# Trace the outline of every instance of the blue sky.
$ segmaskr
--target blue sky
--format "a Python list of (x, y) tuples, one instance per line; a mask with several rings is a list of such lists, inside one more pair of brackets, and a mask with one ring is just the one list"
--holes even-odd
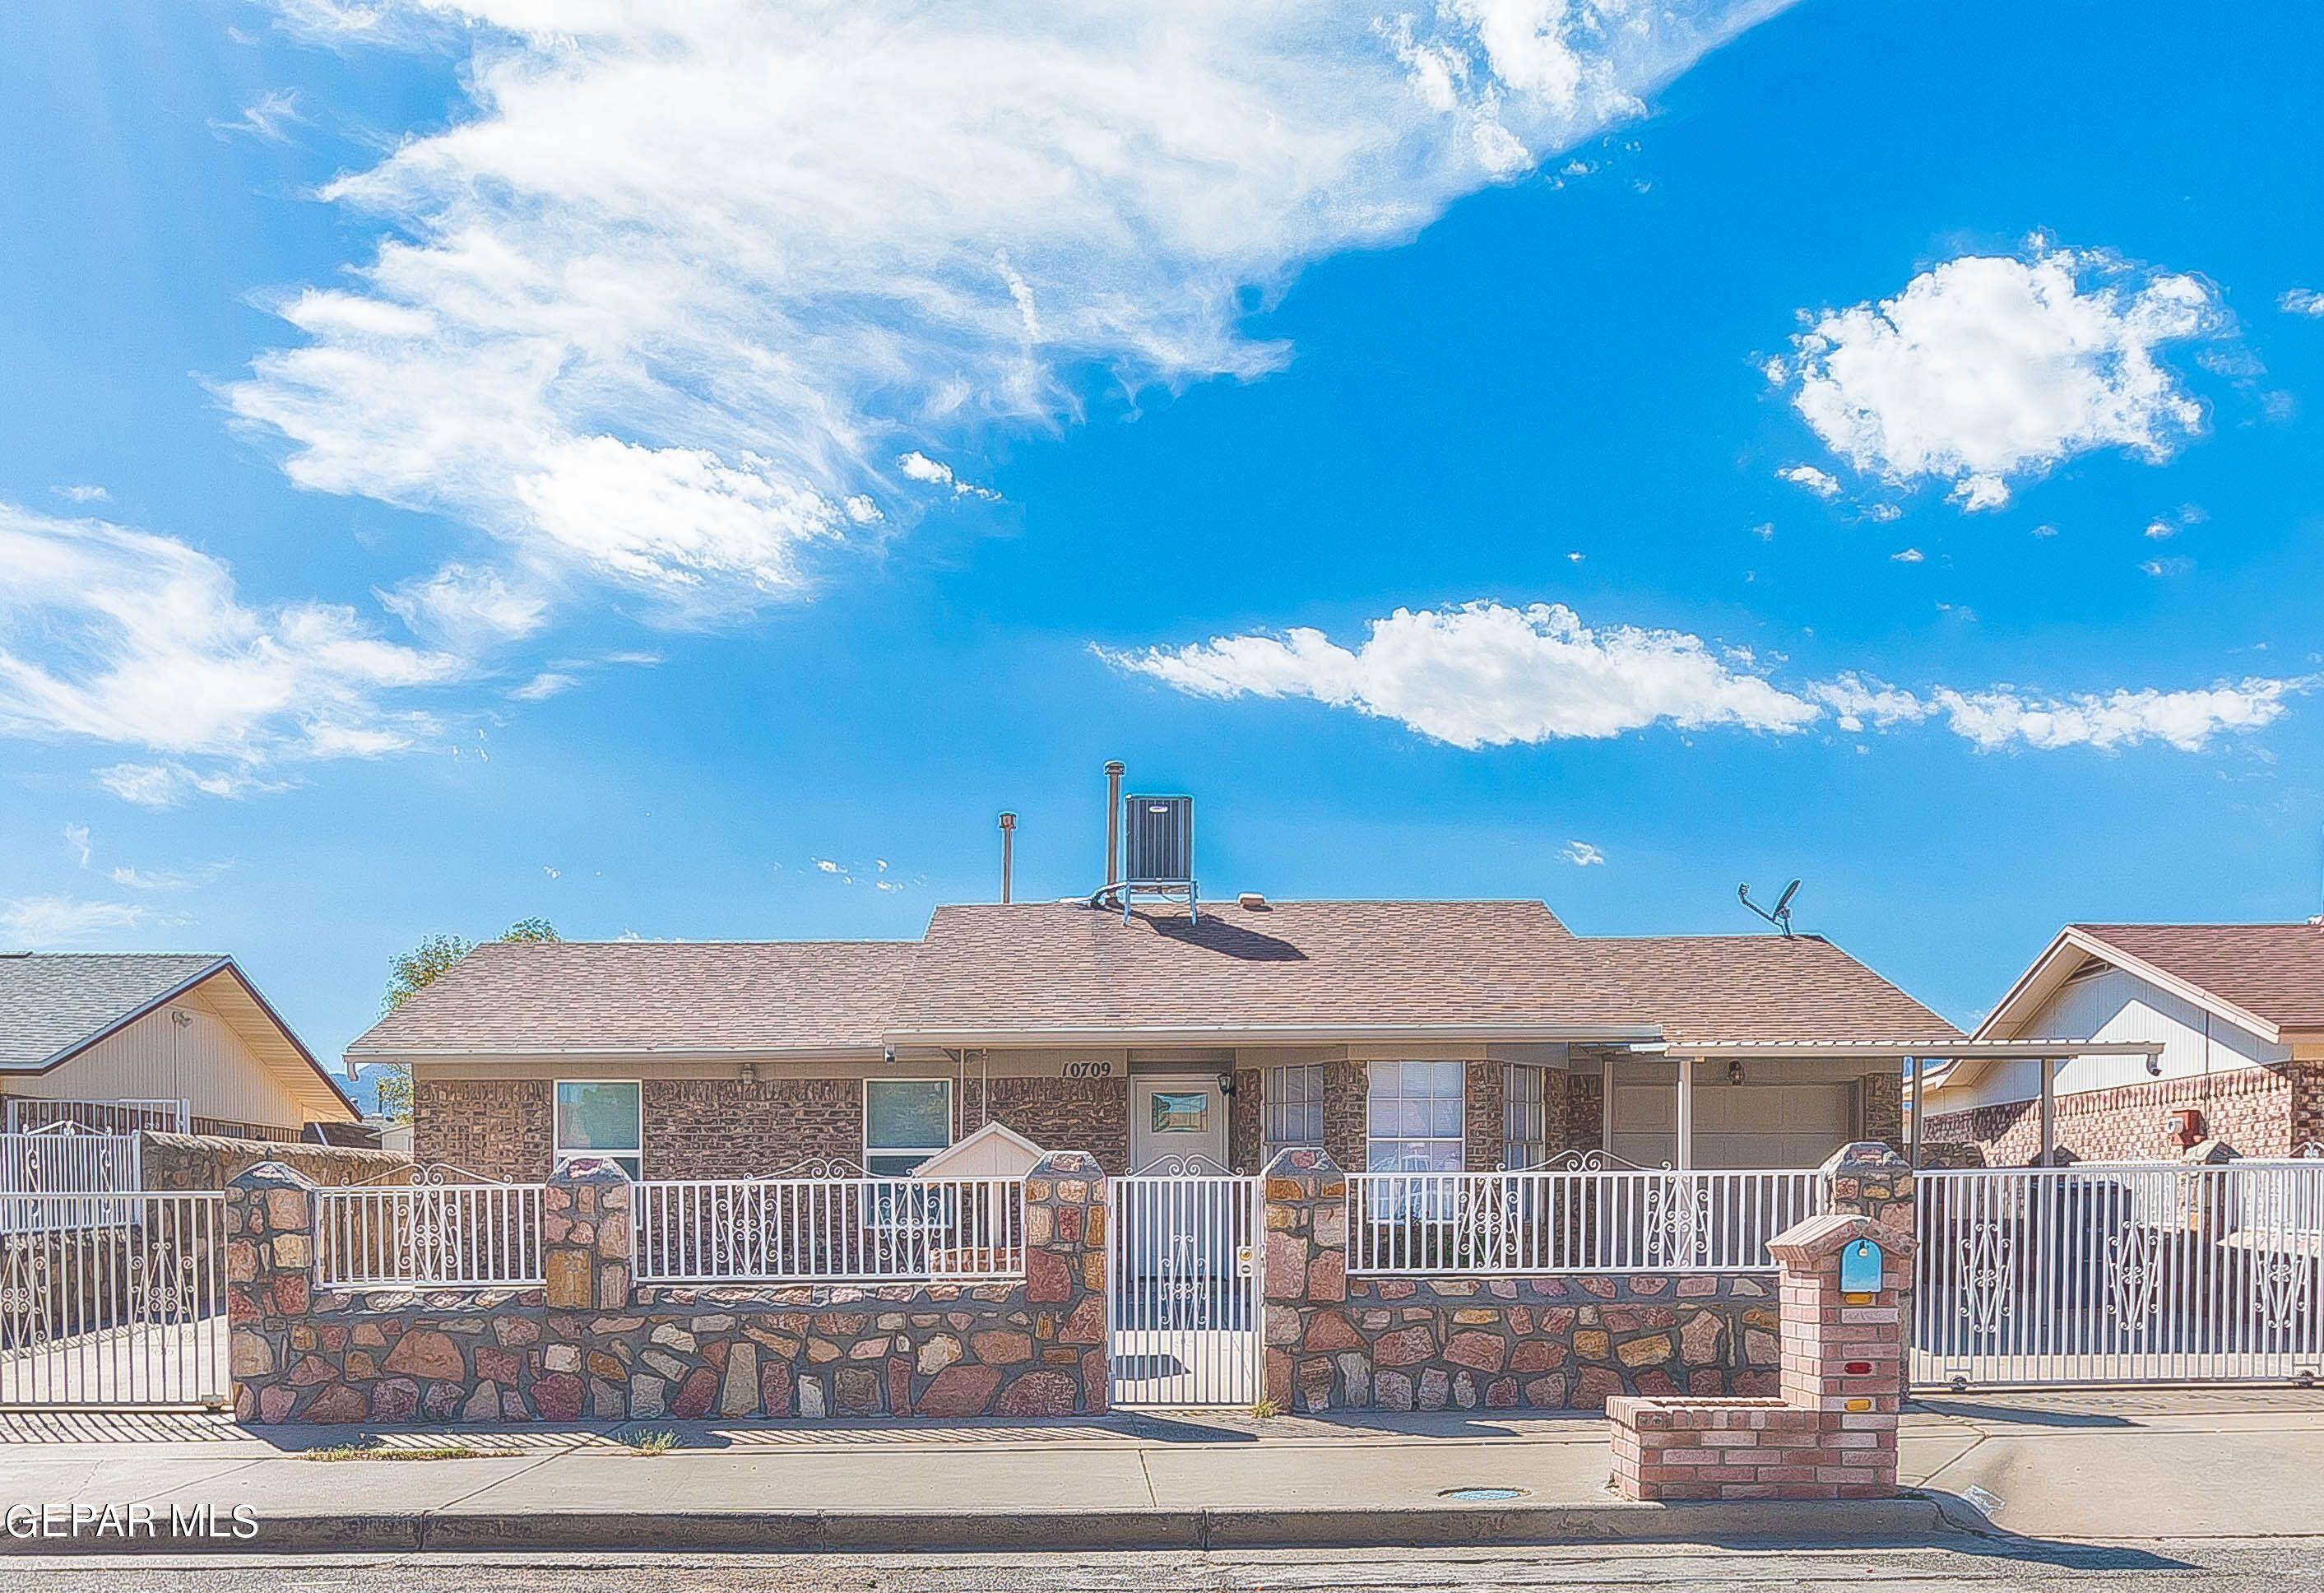
[(1021, 894), (1096, 884), (1102, 760), (1199, 798), (1205, 888), (1296, 894), (1539, 894), (1582, 932), (1740, 931), (1734, 884), (1805, 876), (1797, 915), (1958, 1020), (1973, 1019), (2065, 920), (2300, 917), (2318, 910), (2324, 240), (2310, 84), (2324, 20), (2286, 5), (2202, 31), (2164, 6), (1613, 3), (1458, 0), (1407, 18), (1371, 6), (1013, 7), (709, 8), (680, 32), (622, 0), (561, 7), (550, 37), (527, 2), (32, 5), (24, 49), (0, 62), (0, 939), (25, 946), (230, 949), (326, 1055), (374, 1014), (388, 958), (422, 936), (546, 914), (571, 937), (897, 936), (993, 887), (996, 811), (1019, 810)]

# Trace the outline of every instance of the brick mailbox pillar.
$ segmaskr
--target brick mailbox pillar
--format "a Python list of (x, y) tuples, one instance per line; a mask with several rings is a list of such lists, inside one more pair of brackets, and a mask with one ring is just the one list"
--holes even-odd
[(289, 1419), (300, 1388), (290, 1380), (299, 1356), (314, 1348), (309, 1316), (316, 1247), (314, 1184), (282, 1163), (269, 1162), (252, 1166), (228, 1182), (224, 1203), (228, 1355), (237, 1422), (273, 1423)]
[[(1831, 1211), (1794, 1225), (1767, 1246), (1780, 1270), (1783, 1398), (1771, 1400), (1725, 1400), (1625, 1396), (1609, 1402), (1616, 1486), (1627, 1497), (1642, 1500), (1881, 1497), (1895, 1492), (1896, 1440), (1905, 1351), (1903, 1302), (1911, 1276), (1914, 1238), (1860, 1214)], [(1881, 1251), (1878, 1287), (1843, 1289), (1843, 1256), (1862, 1240)]]
[(1347, 1321), (1347, 1182), (1342, 1171), (1328, 1152), (1317, 1147), (1280, 1150), (1263, 1171), (1262, 1248), (1264, 1394), (1280, 1411), (1319, 1411), (1354, 1402), (1349, 1389), (1370, 1386), (1370, 1351)]
[[(1083, 1152), (1052, 1152), (1028, 1171), (1025, 1186), (1026, 1301), (1032, 1314), (1032, 1365), (1020, 1368), (946, 1368), (977, 1382), (994, 1415), (1047, 1416), (1106, 1412), (1110, 1404), (1111, 1361), (1106, 1284), (1108, 1181), (1095, 1157)], [(923, 1399), (933, 1413), (955, 1413), (953, 1393), (932, 1387), (933, 1399)]]

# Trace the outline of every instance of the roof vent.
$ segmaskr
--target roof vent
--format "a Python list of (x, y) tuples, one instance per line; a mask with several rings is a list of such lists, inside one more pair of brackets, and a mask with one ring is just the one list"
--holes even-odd
[(1269, 909), (1268, 900), (1261, 892), (1242, 892), (1237, 898), (1238, 907), (1247, 911), (1266, 911)]

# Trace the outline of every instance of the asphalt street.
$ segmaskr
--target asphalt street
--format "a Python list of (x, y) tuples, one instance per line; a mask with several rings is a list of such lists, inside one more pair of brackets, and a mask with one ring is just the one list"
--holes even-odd
[(0, 1562), (0, 1593), (630, 1593), (633, 1589), (678, 1589), (695, 1593), (1222, 1593), (1653, 1588), (1689, 1592), (1859, 1587), (1892, 1593), (1954, 1588), (2092, 1590), (2292, 1588), (2324, 1586), (2324, 1539), (2286, 1538), (2063, 1545), (1997, 1542), (1897, 1550), (1749, 1551), (1678, 1545), (1650, 1548), (1554, 1547), (1489, 1551), (1458, 1548), (1353, 1553), (1305, 1551), (1220, 1554), (1136, 1552), (1047, 1556), (578, 1556), (517, 1558), (129, 1559)]

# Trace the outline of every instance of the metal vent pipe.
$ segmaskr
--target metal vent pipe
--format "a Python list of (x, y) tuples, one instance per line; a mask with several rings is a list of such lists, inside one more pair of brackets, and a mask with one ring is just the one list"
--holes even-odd
[(1122, 815), (1122, 785), (1125, 765), (1120, 760), (1111, 760), (1104, 765), (1107, 783), (1107, 834), (1104, 884), (1111, 887), (1120, 883), (1121, 877), (1120, 869)]
[(1012, 811), (1003, 811), (998, 816), (1001, 839), (1000, 901), (1001, 904), (1010, 904), (1011, 901), (1011, 883), (1013, 858), (1013, 834), (1018, 816)]

